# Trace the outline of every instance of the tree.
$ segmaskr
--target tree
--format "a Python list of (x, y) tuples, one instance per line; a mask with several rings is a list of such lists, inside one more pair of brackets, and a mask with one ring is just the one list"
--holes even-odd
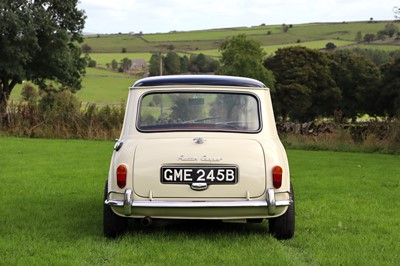
[(249, 39), (243, 34), (233, 37), (229, 40), (223, 42), (219, 50), (221, 53), (221, 66), (218, 72), (218, 74), (237, 76), (242, 76), (256, 79), (262, 82), (272, 89), (273, 89), (275, 80), (272, 72), (263, 66), (263, 61), (265, 54), (261, 46), (257, 41)]
[(81, 48), (83, 53), (88, 54), (92, 52), (92, 50), (91, 46), (90, 46), (87, 44), (83, 44)]
[(382, 40), (382, 41), (386, 39), (387, 32), (385, 30), (381, 30), (377, 32), (377, 38), (378, 40)]
[[(388, 52), (382, 50), (374, 49), (353, 48), (352, 50), (351, 48), (352, 53), (356, 54), (365, 58), (369, 60), (378, 66), (385, 63), (389, 62), (391, 59), (392, 55)], [(394, 50), (392, 53), (395, 52)]]
[(373, 34), (366, 34), (364, 37), (364, 41), (368, 43), (369, 43), (375, 40), (375, 35)]
[(395, 6), (393, 9), (395, 19), (400, 20), (400, 7)]
[(276, 79), (276, 83), (275, 90), (272, 94), (276, 114), (281, 116), (284, 121), (289, 117), (295, 120), (304, 121), (308, 121), (319, 116), (328, 116), (332, 115), (337, 106), (341, 96), (340, 92), (331, 76), (327, 54), (316, 50), (298, 46), (278, 49), (274, 56), (270, 57), (265, 60), (265, 66), (273, 71)]
[(285, 24), (282, 24), (282, 30), (284, 33), (288, 32), (288, 31), (290, 27)]
[[(149, 75), (152, 76), (159, 76), (160, 74), (160, 68), (161, 58), (159, 58), (163, 55), (159, 54), (152, 54), (151, 59), (150, 57), (149, 71)], [(164, 61), (163, 59), (162, 62)]]
[(189, 58), (185, 55), (182, 57), (180, 57), (180, 73), (187, 73), (189, 70)]
[(381, 67), (382, 79), (379, 92), (375, 97), (375, 110), (377, 115), (387, 115), (391, 117), (396, 116), (400, 117), (400, 57), (394, 61), (386, 64)]
[(96, 61), (91, 59), (90, 61), (89, 59), (88, 67), (95, 68), (97, 64), (97, 62)]
[(179, 57), (177, 53), (172, 51), (169, 51), (166, 56), (164, 60), (165, 68), (165, 74), (167, 75), (171, 75), (180, 73), (180, 61)]
[(348, 50), (341, 50), (330, 54), (327, 56), (331, 59), (330, 66), (332, 76), (340, 90), (342, 98), (338, 106), (343, 116), (355, 120), (357, 115), (366, 113), (373, 114), (370, 101), (371, 101), (370, 96), (373, 95), (380, 80), (380, 70), (376, 65), (366, 58)]
[(118, 67), (118, 63), (114, 58), (111, 63), (111, 66), (113, 70), (116, 70)]
[(75, 91), (81, 89), (81, 76), (84, 72), (86, 63), (85, 58), (81, 57), (81, 49), (79, 45), (82, 41), (82, 33), (85, 18), (84, 11), (76, 9), (78, 0), (67, 0), (63, 1), (51, 0), (34, 1), (28, 0), (2, 0), (0, 6), (0, 113), (4, 118), (9, 97), (15, 86), (25, 80), (29, 80), (36, 84), (42, 89), (46, 88), (48, 82), (53, 81), (61, 87)]
[(385, 31), (388, 36), (389, 34), (389, 37), (393, 37), (398, 31), (399, 33), (399, 30), (397, 26), (392, 23), (389, 23), (385, 25)]
[(361, 31), (358, 31), (356, 34), (355, 40), (357, 43), (361, 43), (362, 39), (362, 35)]
[(123, 72), (124, 72), (130, 69), (132, 65), (132, 60), (129, 60), (131, 59), (125, 57), (125, 58), (122, 59), (120, 63), (120, 66)]
[(336, 45), (334, 43), (330, 42), (329, 41), (326, 45), (326, 49), (328, 50), (332, 50), (336, 49)]

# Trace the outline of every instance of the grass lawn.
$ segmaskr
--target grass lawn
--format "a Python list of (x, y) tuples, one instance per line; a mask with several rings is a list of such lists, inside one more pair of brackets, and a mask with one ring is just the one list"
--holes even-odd
[(0, 138), (0, 181), (2, 185), (0, 212), (0, 264), (5, 265), (238, 265), (396, 265), (400, 260), (398, 249), (400, 218), (398, 195), (400, 191), (400, 174), (398, 170), (399, 157), (387, 155), (289, 150), (288, 152), (296, 195), (296, 233), (294, 239), (286, 241), (278, 241), (269, 235), (267, 223), (259, 224), (223, 224), (203, 222), (181, 223), (157, 223), (151, 227), (143, 228), (137, 225), (131, 225), (130, 230), (124, 237), (113, 241), (102, 238), (102, 208), (103, 188), (107, 175), (113, 142), (101, 141), (57, 140)]

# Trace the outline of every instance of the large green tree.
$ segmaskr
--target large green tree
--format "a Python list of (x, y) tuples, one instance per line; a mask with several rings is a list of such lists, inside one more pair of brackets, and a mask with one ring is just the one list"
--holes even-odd
[[(152, 76), (159, 76), (160, 74), (160, 66), (161, 62), (163, 65), (164, 63), (162, 59), (162, 56), (163, 55), (154, 53), (151, 57), (150, 59), (149, 68), (149, 75)], [(163, 66), (162, 67), (163, 69)]]
[(31, 81), (44, 89), (49, 81), (69, 89), (75, 91), (81, 89), (81, 76), (84, 72), (86, 61), (81, 55), (81, 49), (79, 45), (82, 41), (82, 31), (84, 26), (85, 16), (84, 11), (77, 9), (77, 0), (0, 0), (0, 113), (4, 117), (9, 97), (16, 84), (21, 83), (25, 80)]
[(264, 83), (273, 90), (275, 80), (272, 72), (263, 66), (263, 62), (265, 54), (260, 44), (255, 40), (247, 38), (245, 34), (241, 34), (232, 38), (223, 42), (219, 50), (221, 54), (221, 66), (218, 72), (218, 74), (247, 77), (256, 79)]
[(165, 70), (164, 68), (165, 73), (162, 74), (168, 75), (179, 74), (180, 72), (181, 65), (179, 56), (176, 52), (170, 51), (169, 51), (166, 56), (164, 60)]
[(329, 66), (329, 60), (326, 54), (317, 50), (297, 46), (278, 49), (275, 55), (266, 59), (265, 66), (273, 71), (276, 79), (275, 91), (272, 95), (276, 114), (280, 116), (285, 120), (290, 117), (295, 120), (304, 121), (310, 120), (320, 116), (329, 116), (333, 114), (338, 105), (341, 98), (341, 93), (335, 82), (332, 78)]
[(330, 65), (332, 76), (341, 92), (342, 98), (338, 106), (343, 114), (343, 117), (346, 117), (355, 119), (358, 114), (363, 114), (367, 113), (371, 114), (371, 101), (370, 97), (377, 90), (377, 86), (380, 80), (380, 71), (378, 67), (369, 60), (348, 50), (341, 50), (334, 53), (327, 54), (331, 60)]
[(381, 115), (387, 115), (391, 117), (397, 116), (400, 117), (400, 57), (394, 61), (386, 64), (381, 67), (382, 77), (379, 93), (375, 98), (376, 100), (374, 103), (376, 114)]

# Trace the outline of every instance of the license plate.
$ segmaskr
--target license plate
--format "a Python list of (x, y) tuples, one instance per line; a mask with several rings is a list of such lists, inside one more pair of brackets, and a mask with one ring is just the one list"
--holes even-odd
[(237, 167), (210, 167), (203, 166), (199, 167), (161, 167), (161, 183), (187, 184), (196, 183), (219, 184), (234, 184), (238, 182), (238, 171)]

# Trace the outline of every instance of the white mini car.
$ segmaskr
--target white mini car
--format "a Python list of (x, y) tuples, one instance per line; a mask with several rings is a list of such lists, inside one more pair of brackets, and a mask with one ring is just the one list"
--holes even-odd
[(212, 75), (187, 75), (177, 76), (152, 77), (139, 80), (130, 88), (122, 132), (114, 147), (109, 173), (104, 192), (104, 235), (111, 238), (120, 235), (126, 230), (128, 218), (140, 219), (143, 225), (149, 225), (153, 219), (192, 219), (219, 220), (229, 222), (262, 222), (264, 218), (269, 220), (269, 230), (277, 239), (288, 239), (293, 237), (295, 225), (294, 196), (291, 184), (287, 156), (277, 134), (269, 90), (264, 84), (254, 79)]

